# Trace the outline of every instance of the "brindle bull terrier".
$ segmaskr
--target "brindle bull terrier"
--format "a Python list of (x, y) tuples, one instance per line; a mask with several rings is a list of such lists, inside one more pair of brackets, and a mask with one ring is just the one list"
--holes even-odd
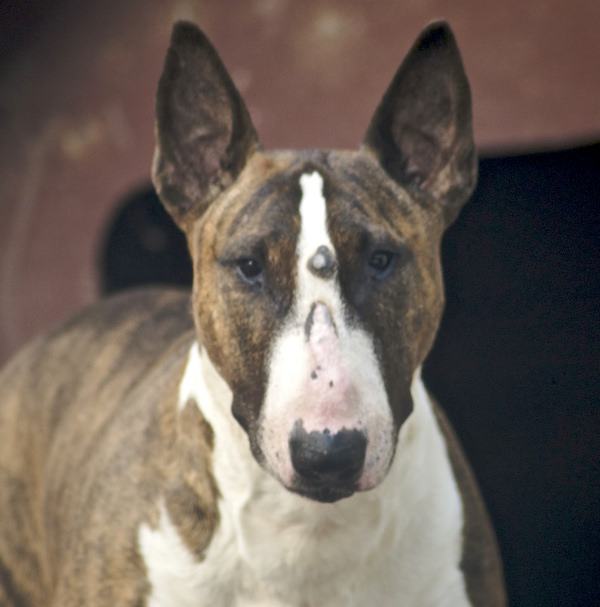
[(477, 164), (472, 136), (470, 92), (457, 47), (447, 24), (437, 23), (425, 30), (399, 69), (377, 109), (359, 151), (263, 151), (243, 102), (211, 44), (193, 24), (176, 24), (157, 95), (157, 147), (152, 177), (163, 203), (186, 235), (194, 267), (193, 299), (178, 292), (148, 290), (104, 301), (54, 332), (33, 342), (9, 363), (0, 377), (0, 605), (15, 607), (407, 606), (488, 607), (505, 604), (501, 567), (493, 531), (467, 463), (448, 423), (422, 384), (420, 368), (431, 347), (442, 315), (443, 292), (439, 250), (442, 235), (474, 188)]

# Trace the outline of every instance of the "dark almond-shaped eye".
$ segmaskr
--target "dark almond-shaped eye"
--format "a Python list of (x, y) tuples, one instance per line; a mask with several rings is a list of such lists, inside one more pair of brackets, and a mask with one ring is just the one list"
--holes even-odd
[(238, 273), (245, 282), (252, 285), (262, 285), (263, 269), (259, 261), (253, 258), (243, 258), (236, 261)]
[(387, 277), (393, 268), (394, 263), (396, 256), (396, 254), (390, 251), (382, 250), (375, 250), (370, 257), (368, 263), (370, 269), (377, 279), (381, 279)]

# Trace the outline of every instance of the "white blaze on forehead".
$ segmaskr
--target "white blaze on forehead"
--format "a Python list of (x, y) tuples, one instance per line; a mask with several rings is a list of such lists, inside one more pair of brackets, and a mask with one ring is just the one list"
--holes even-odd
[(310, 174), (303, 174), (300, 178), (300, 183), (302, 194), (300, 205), (301, 228), (297, 248), (297, 253), (300, 263), (305, 265), (308, 260), (315, 253), (319, 246), (326, 246), (333, 251), (333, 247), (327, 229), (327, 218), (326, 201), (323, 194), (323, 177), (316, 171)]
[(297, 317), (305, 319), (309, 312), (312, 304), (317, 301), (321, 301), (327, 304), (335, 316), (337, 311), (341, 313), (341, 300), (337, 286), (336, 281), (323, 279), (309, 270), (308, 263), (320, 247), (326, 247), (335, 259), (336, 253), (327, 229), (327, 202), (323, 193), (323, 179), (320, 173), (315, 172), (302, 174), (299, 181), (302, 193), (299, 210), (301, 220), (301, 224), (296, 251), (298, 268), (297, 273), (297, 287), (295, 313)]

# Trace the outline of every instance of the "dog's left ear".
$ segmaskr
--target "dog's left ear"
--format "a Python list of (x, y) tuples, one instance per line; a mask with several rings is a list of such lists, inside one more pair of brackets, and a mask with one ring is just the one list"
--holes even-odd
[(446, 226), (454, 219), (474, 188), (477, 174), (477, 160), (472, 134), (470, 90), (456, 42), (448, 24), (442, 22), (431, 25), (423, 32), (401, 65), (375, 113), (366, 135), (364, 145), (375, 153), (386, 172), (403, 186), (427, 192), (433, 200), (436, 212), (441, 211)]
[(175, 221), (184, 229), (205, 211), (212, 200), (235, 180), (250, 156), (258, 148), (258, 140), (248, 112), (241, 97), (216, 52), (204, 34), (192, 23), (180, 22), (174, 26), (171, 41), (157, 93), (156, 108), (157, 145), (153, 169), (153, 183), (163, 203)]

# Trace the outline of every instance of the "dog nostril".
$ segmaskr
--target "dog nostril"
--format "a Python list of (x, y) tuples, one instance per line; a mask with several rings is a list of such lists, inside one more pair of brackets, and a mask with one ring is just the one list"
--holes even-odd
[(290, 436), (289, 445), (292, 464), (297, 474), (307, 481), (321, 484), (330, 483), (334, 485), (349, 485), (357, 481), (362, 471), (365, 458), (367, 442), (365, 434), (358, 430), (351, 430), (343, 429), (333, 435), (327, 430), (320, 432), (314, 431), (309, 433), (305, 431), (301, 421), (297, 421)]

